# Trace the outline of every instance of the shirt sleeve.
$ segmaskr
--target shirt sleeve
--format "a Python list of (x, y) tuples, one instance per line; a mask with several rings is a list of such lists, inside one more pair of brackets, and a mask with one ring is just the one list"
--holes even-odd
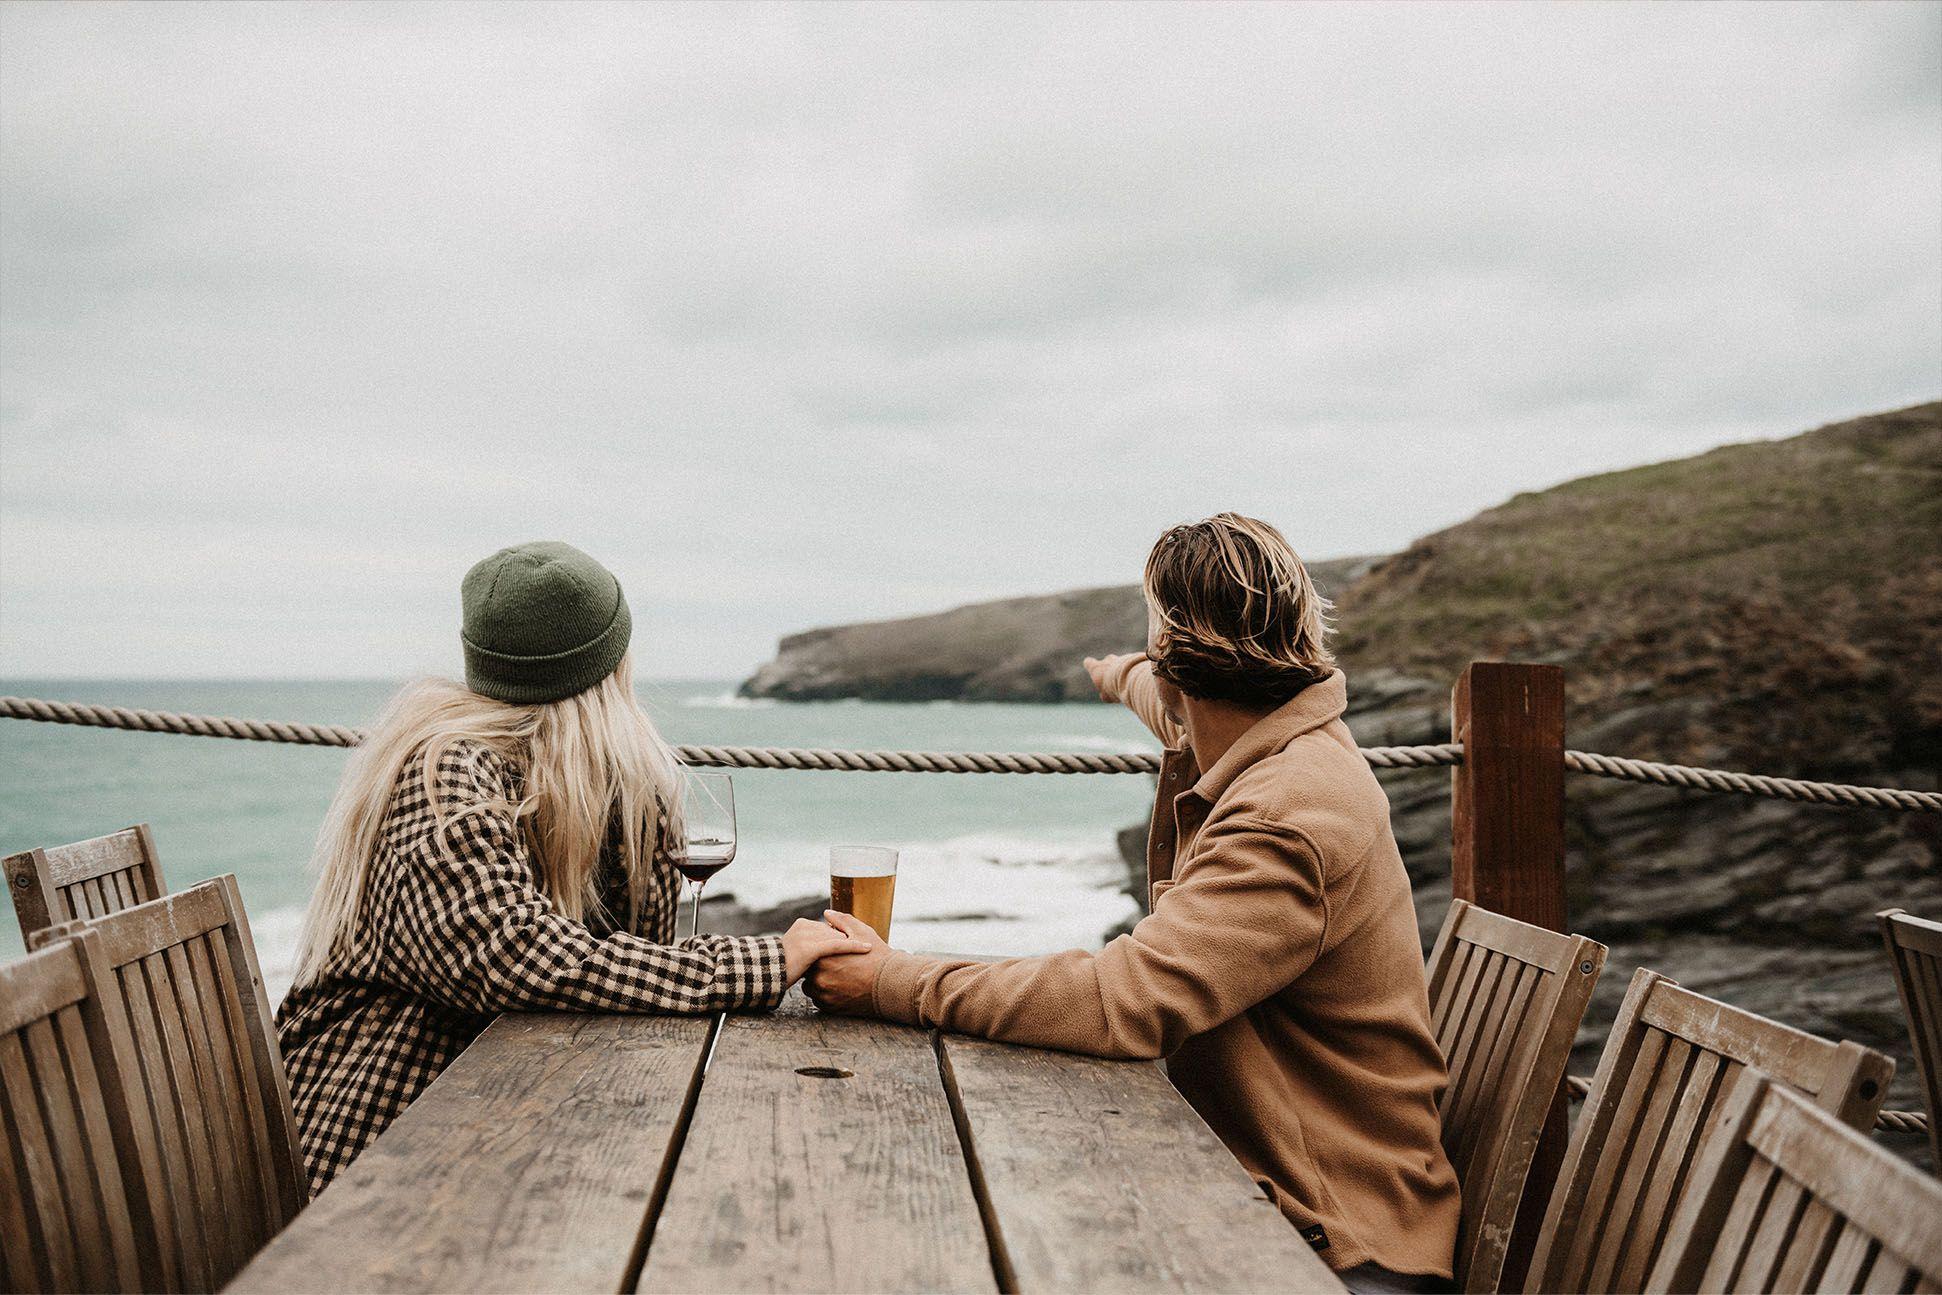
[(1185, 744), (1185, 731), (1166, 710), (1161, 700), (1152, 662), (1141, 652), (1125, 658), (1103, 681), (1107, 692), (1130, 709), (1167, 748), (1178, 748)]
[(538, 886), (527, 844), (494, 782), (489, 763), (449, 752), (438, 766), (435, 791), (448, 816), (442, 838), (429, 809), (395, 862), (400, 874), (391, 911), (381, 919), (387, 928), (385, 969), (401, 986), (460, 1009), (478, 1012), (554, 1009), (696, 1014), (729, 1009), (775, 1007), (787, 988), (780, 937), (706, 936), (667, 946), (624, 931), (598, 939), (582, 924), (559, 913)]
[(881, 966), (875, 988), (876, 1011), (890, 1019), (1006, 1041), (1117, 1058), (1153, 1059), (1169, 1055), (1187, 1039), (1232, 1019), (1290, 984), (1315, 961), (1326, 937), (1327, 907), (1320, 859), (1306, 838), (1288, 828), (1243, 822), (1211, 826), (1202, 835), (1176, 883), (1159, 896), (1150, 915), (1096, 954), (1077, 950), (1046, 956), (979, 964), (893, 952)]

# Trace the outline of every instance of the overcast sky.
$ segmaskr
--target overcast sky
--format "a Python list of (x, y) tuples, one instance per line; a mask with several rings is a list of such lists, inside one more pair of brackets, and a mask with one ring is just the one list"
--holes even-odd
[(1942, 6), (1116, 7), (6, 6), (0, 10), (0, 674), (388, 676), (456, 668), (457, 584), (469, 563), (510, 541), (564, 537), (615, 568), (634, 607), (644, 675), (739, 676), (800, 627), (937, 609), (971, 599), (1132, 580), (1160, 528), (1228, 507), (1267, 516), (1313, 558), (1389, 550), (1530, 487), (1942, 395)]

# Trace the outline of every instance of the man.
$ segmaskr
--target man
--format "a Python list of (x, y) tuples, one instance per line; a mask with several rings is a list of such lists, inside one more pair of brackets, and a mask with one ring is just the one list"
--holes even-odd
[(1284, 538), (1266, 522), (1224, 514), (1170, 530), (1154, 545), (1144, 573), (1150, 625), (1146, 652), (1085, 662), (1103, 700), (1125, 702), (1167, 746), (1148, 844), (1151, 915), (1096, 954), (1078, 950), (987, 964), (896, 952), (856, 919), (831, 912), (828, 920), (871, 945), (867, 952), (823, 959), (809, 981), (821, 1007), (1025, 1044), (1120, 1058), (1167, 1058), (1170, 1079), (1352, 1290), (1430, 1289), (1450, 1277), (1460, 1210), (1456, 1177), (1442, 1150), (1436, 1101), (1446, 1070), (1433, 1035), (1410, 888), (1389, 824), (1387, 802), (1343, 721), (1347, 686), (1325, 645), (1327, 607)]

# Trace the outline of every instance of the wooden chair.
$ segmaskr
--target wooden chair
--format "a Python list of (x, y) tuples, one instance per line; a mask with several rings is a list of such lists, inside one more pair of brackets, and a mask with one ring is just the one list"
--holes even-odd
[(1429, 959), (1429, 987), (1433, 1024), (1449, 1068), (1449, 1081), (1440, 1101), (1444, 1145), (1462, 1184), (1463, 1217), (1456, 1259), (1456, 1279), (1462, 1290), (1496, 1291), (1529, 1169), (1544, 1125), (1564, 1079), (1571, 1048), (1606, 957), (1605, 947), (1583, 936), (1565, 936), (1458, 900), (1454, 901)]
[(1792, 1090), (1748, 1069), (1705, 1141), (1687, 1194), (1668, 1231), (1666, 1243), (1645, 1287), (1651, 1292), (1942, 1292), (1942, 1184), (1916, 1170)]
[(1942, 923), (1915, 917), (1898, 908), (1877, 913), (1906, 1015), (1929, 1118), (1929, 1135), (1934, 1166), (1942, 1173)]
[(1635, 974), (1614, 1024), (1547, 1209), (1527, 1279), (1527, 1291), (1637, 1291), (1649, 1274), (1690, 1175), (1701, 1131), (1750, 1065), (1810, 1097), (1845, 1123), (1870, 1128), (1894, 1070), (1891, 1059), (1852, 1042), (1833, 1043), (1692, 992), (1643, 967)]
[(36, 849), (5, 858), (4, 865), (24, 939), (39, 929), (73, 920), (104, 916), (161, 897), (166, 891), (151, 832), (145, 823), (106, 836), (48, 849)]
[(127, 1087), (152, 1118), (159, 1167), (168, 1189), (154, 1201), (164, 1289), (213, 1290), (229, 1279), (301, 1209), (307, 1195), (289, 1093), (247, 920), (232, 876), (225, 876), (109, 916), (48, 928), (29, 938), (37, 947), (85, 933), (98, 938), (102, 962), (120, 994), (102, 996), (132, 1040), (135, 1062)]
[(148, 1204), (164, 1194), (145, 1110), (132, 1109), (126, 1079), (133, 1065), (133, 1047), (119, 1013), (103, 1002), (116, 994), (95, 934), (87, 933), (0, 967), (0, 1281), (8, 1291), (136, 1291), (148, 1288), (157, 1272), (143, 1263), (154, 1255), (154, 1228)]

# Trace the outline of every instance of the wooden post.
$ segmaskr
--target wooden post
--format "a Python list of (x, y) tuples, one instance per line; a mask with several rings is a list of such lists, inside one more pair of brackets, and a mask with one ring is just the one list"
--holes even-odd
[[(1474, 661), (1462, 673), (1452, 693), (1452, 739), (1464, 745), (1464, 762), (1452, 771), (1452, 895), (1516, 919), (1564, 933), (1567, 929), (1564, 871), (1564, 673), (1558, 666)], [(1532, 1162), (1500, 1288), (1521, 1289), (1541, 1221), (1562, 1162), (1568, 1124), (1566, 1096), (1561, 1086)]]

